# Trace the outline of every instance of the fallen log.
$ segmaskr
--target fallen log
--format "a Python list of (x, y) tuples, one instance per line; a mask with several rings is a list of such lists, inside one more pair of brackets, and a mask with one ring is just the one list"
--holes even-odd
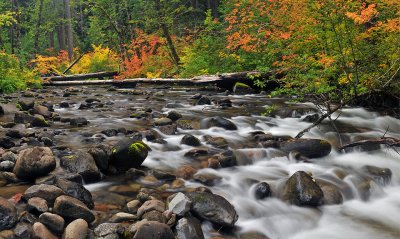
[(384, 138), (375, 139), (371, 139), (363, 140), (347, 144), (342, 146), (337, 149), (342, 150), (343, 150), (347, 148), (359, 146), (363, 146), (380, 145), (386, 145), (389, 147), (400, 147), (400, 139), (398, 139), (390, 137), (382, 137)]
[(97, 79), (108, 78), (112, 78), (117, 75), (118, 75), (118, 72), (114, 71), (116, 72), (100, 72), (94, 73), (80, 74), (72, 75), (60, 76), (56, 76), (42, 77), (42, 80), (46, 82), (47, 81), (66, 81), (81, 80), (97, 78)]

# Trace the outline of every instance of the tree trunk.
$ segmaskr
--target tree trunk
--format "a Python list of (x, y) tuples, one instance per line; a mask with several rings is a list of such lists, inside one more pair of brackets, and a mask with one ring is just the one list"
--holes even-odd
[[(14, 36), (15, 38), (15, 23), (13, 23), (10, 28), (10, 43), (11, 47), (10, 45), (11, 54), (12, 54), (16, 53), (14, 51), (15, 41)], [(11, 0), (11, 13), (12, 11), (14, 15), (15, 7), (15, 0)]]
[(160, 0), (155, 0), (155, 5), (157, 14), (159, 15), (160, 21), (160, 26), (167, 41), (167, 44), (171, 53), (175, 65), (179, 66), (180, 63), (180, 59), (177, 53), (176, 49), (174, 45), (171, 37), (169, 33), (168, 27), (164, 21), (163, 22), (164, 15), (162, 12), (161, 4)]
[(43, 0), (40, 0), (39, 3), (38, 17), (37, 19), (35, 32), (34, 39), (34, 52), (37, 53), (38, 53), (39, 49), (39, 45), (40, 29), (42, 18), (43, 4)]
[(68, 56), (70, 60), (73, 58), (73, 37), (72, 24), (71, 9), (70, 4), (70, 0), (64, 0), (64, 4), (66, 20), (67, 24), (67, 42), (68, 52)]
[(65, 27), (63, 23), (59, 23), (61, 24), (57, 27), (58, 35), (58, 40), (59, 48), (60, 50), (64, 50), (66, 49), (65, 42)]
[(49, 40), (49, 48), (55, 49), (53, 48), (55, 48), (54, 35), (54, 31), (50, 31), (48, 34)]

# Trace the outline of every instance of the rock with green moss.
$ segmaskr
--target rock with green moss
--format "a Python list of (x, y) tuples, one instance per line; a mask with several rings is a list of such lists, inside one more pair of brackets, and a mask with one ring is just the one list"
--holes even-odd
[(47, 127), (51, 125), (45, 120), (45, 119), (42, 115), (36, 114), (38, 115), (34, 115), (34, 117), (31, 123), (31, 126), (36, 127)]
[(280, 149), (287, 153), (294, 152), (298, 152), (302, 155), (308, 158), (316, 158), (323, 157), (327, 155), (331, 152), (331, 147), (330, 143), (325, 140), (317, 139), (291, 139), (280, 143)]
[(111, 158), (110, 164), (120, 171), (126, 171), (132, 168), (138, 168), (143, 162), (146, 158), (150, 150), (151, 150), (149, 146), (142, 142), (134, 139), (123, 139), (116, 144), (112, 149)]
[(248, 85), (240, 82), (239, 82), (238, 82), (234, 85), (233, 92), (236, 94), (252, 94), (256, 92)]

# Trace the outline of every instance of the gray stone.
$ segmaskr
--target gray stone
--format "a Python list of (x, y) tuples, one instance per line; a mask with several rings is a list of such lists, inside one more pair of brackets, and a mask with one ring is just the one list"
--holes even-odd
[(120, 239), (123, 234), (125, 230), (125, 229), (121, 224), (117, 223), (103, 223), (99, 225), (94, 229), (94, 231), (95, 237), (98, 239)]
[(288, 202), (299, 206), (318, 206), (322, 204), (324, 195), (321, 189), (311, 176), (303, 171), (298, 171), (291, 176), (287, 181), (285, 186), (283, 190), (283, 199)]
[(372, 177), (374, 181), (375, 181), (379, 184), (384, 186), (390, 183), (392, 176), (392, 171), (388, 168), (384, 168), (368, 165), (362, 168), (363, 171), (367, 173), (370, 177)]
[(88, 125), (89, 122), (88, 122), (86, 118), (80, 117), (78, 118), (76, 118), (70, 119), (70, 125), (78, 127), (82, 127), (83, 126)]
[(10, 202), (4, 198), (0, 197), (0, 231), (12, 228), (16, 223), (18, 219), (17, 216), (17, 211), (14, 205)]
[(187, 218), (185, 217), (178, 220), (175, 227), (176, 235), (177, 239), (204, 239), (204, 235), (202, 230), (200, 221), (193, 217), (189, 217)]
[(41, 184), (39, 185), (34, 185), (28, 188), (23, 195), (25, 199), (29, 200), (31, 198), (36, 197), (40, 197), (46, 200), (49, 206), (53, 205), (54, 202), (56, 198), (64, 194), (64, 192), (59, 188), (53, 185)]
[(188, 197), (184, 194), (180, 192), (169, 202), (168, 208), (174, 213), (179, 216), (184, 216), (188, 211), (189, 213), (192, 203)]
[(172, 124), (172, 120), (168, 118), (158, 118), (160, 119), (155, 119), (154, 121), (154, 125), (157, 126), (163, 126)]
[(60, 234), (64, 231), (64, 227), (65, 223), (64, 219), (60, 216), (59, 215), (47, 212), (45, 212), (39, 216), (39, 222), (41, 222), (43, 224), (50, 230), (56, 234)]
[(238, 216), (233, 206), (224, 198), (218, 195), (206, 192), (194, 192), (186, 194), (192, 202), (192, 211), (201, 218), (209, 221), (213, 223), (218, 225), (223, 226), (233, 227), (235, 223), (238, 219)]
[(26, 210), (31, 213), (40, 215), (41, 214), (48, 211), (49, 207), (48, 209), (47, 201), (45, 199), (38, 197), (33, 197), (29, 199), (27, 203), (27, 207)]
[(77, 173), (81, 175), (85, 182), (89, 183), (90, 182), (97, 182), (101, 180), (101, 174), (92, 155), (87, 152), (88, 151), (82, 150), (76, 150), (75, 154), (62, 157), (60, 160), (60, 165), (69, 172), (73, 173)]
[(63, 195), (63, 196), (58, 197), (55, 201), (54, 205), (53, 212), (63, 217), (68, 220), (72, 220), (81, 218), (85, 220), (89, 223), (91, 223), (95, 218), (93, 214), (87, 206), (82, 202), (72, 197)]
[(11, 161), (3, 161), (1, 162), (0, 163), (0, 171), (12, 171), (15, 165), (15, 163)]
[(86, 239), (86, 236), (87, 238), (89, 227), (88, 229), (88, 224), (85, 220), (81, 219), (77, 219), (68, 224), (68, 225), (65, 230), (63, 237), (65, 239)]
[(200, 140), (196, 137), (192, 135), (188, 134), (186, 134), (181, 140), (181, 144), (183, 144), (196, 147), (201, 145), (201, 144)]
[(70, 181), (65, 179), (59, 178), (58, 177), (55, 181), (55, 185), (56, 185), (61, 189), (68, 195), (73, 197), (83, 202), (87, 205), (88, 208), (92, 209), (94, 206), (94, 204), (91, 193), (82, 185), (78, 183)]
[(165, 210), (165, 206), (164, 202), (163, 202), (159, 200), (153, 199), (154, 200), (149, 200), (143, 203), (143, 205), (139, 208), (137, 212), (137, 216), (140, 218), (144, 213), (154, 210), (161, 212), (164, 212)]
[(129, 214), (130, 213), (136, 214), (138, 209), (139, 209), (140, 205), (140, 201), (138, 200), (133, 200), (129, 202), (128, 202), (126, 206), (128, 210)]
[(266, 198), (271, 196), (271, 189), (269, 184), (265, 182), (260, 182), (262, 183), (258, 183), (255, 188), (255, 198), (259, 200), (262, 199)]
[(32, 179), (46, 175), (50, 172), (54, 170), (56, 166), (56, 162), (55, 158), (51, 149), (47, 147), (35, 147), (31, 148), (28, 148), (20, 151), (14, 168), (14, 172), (18, 178), (25, 179)]
[(160, 222), (143, 220), (135, 224), (130, 228), (130, 232), (134, 234), (134, 235), (133, 239), (175, 239), (175, 236), (169, 226)]

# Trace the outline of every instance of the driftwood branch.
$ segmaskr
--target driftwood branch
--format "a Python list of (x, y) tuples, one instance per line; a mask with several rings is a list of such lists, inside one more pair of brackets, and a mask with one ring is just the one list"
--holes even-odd
[(117, 75), (119, 73), (117, 72), (99, 72), (95, 73), (79, 74), (74, 75), (58, 76), (43, 77), (41, 78), (45, 81), (65, 81), (82, 80), (94, 78), (111, 78)]
[(363, 140), (359, 141), (344, 145), (339, 148), (339, 150), (341, 150), (352, 147), (361, 146), (380, 145), (386, 145), (389, 147), (400, 147), (400, 139), (398, 139), (390, 137), (382, 137), (384, 138), (376, 139), (371, 139)]

